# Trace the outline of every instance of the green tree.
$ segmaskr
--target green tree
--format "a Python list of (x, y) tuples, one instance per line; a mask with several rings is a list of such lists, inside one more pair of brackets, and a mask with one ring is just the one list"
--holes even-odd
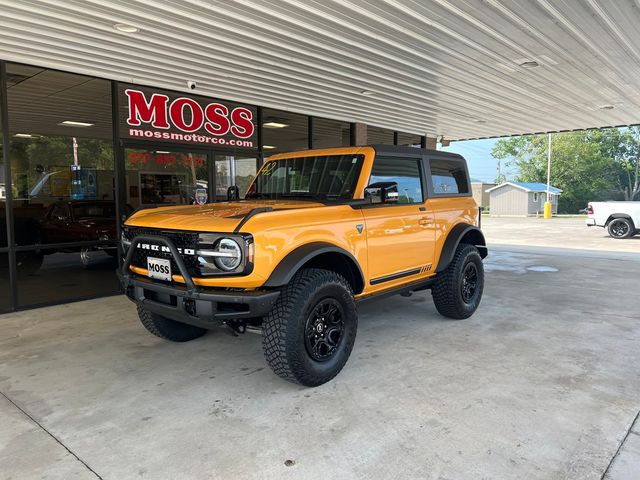
[(613, 160), (612, 171), (612, 175), (617, 189), (626, 201), (640, 200), (640, 127), (607, 130), (607, 134), (603, 139), (601, 143), (602, 154)]
[[(629, 187), (627, 180), (632, 178), (638, 163), (638, 142), (635, 136), (640, 134), (629, 129), (611, 129), (607, 130), (594, 130), (556, 134), (552, 135), (552, 157), (551, 180), (552, 185), (563, 190), (559, 205), (560, 211), (564, 213), (574, 213), (591, 200), (608, 200), (625, 198), (625, 187)], [(492, 155), (518, 170), (517, 181), (547, 183), (547, 159), (548, 135), (537, 135), (510, 138), (499, 140), (492, 151)], [(637, 185), (631, 180), (630, 197)]]

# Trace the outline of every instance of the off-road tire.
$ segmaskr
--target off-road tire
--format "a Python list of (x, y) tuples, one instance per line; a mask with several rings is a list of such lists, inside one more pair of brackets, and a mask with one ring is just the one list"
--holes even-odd
[[(615, 218), (610, 221), (607, 226), (607, 231), (610, 236), (615, 239), (625, 239), (634, 236), (635, 232), (635, 227), (633, 223), (630, 219), (622, 217), (624, 218)], [(626, 227), (626, 232), (623, 234), (618, 233), (622, 227), (623, 231)]]
[[(355, 341), (357, 326), (357, 312), (352, 290), (348, 282), (340, 275), (334, 272), (321, 269), (312, 268), (300, 270), (282, 290), (278, 299), (271, 310), (263, 320), (263, 349), (267, 362), (276, 375), (289, 381), (310, 387), (321, 385), (332, 379), (342, 370), (350, 355)], [(327, 301), (337, 302), (342, 320), (343, 328), (342, 333), (331, 356), (323, 361), (314, 360), (306, 344), (308, 322), (320, 304)]]
[[(439, 273), (435, 284), (432, 288), (432, 295), (436, 309), (443, 316), (454, 319), (465, 319), (471, 316), (479, 306), (482, 296), (484, 284), (484, 272), (482, 259), (476, 247), (468, 244), (460, 244), (457, 248), (452, 261), (446, 269)], [(463, 297), (463, 279), (467, 266), (471, 263), (475, 267), (477, 274), (477, 283), (474, 295), (466, 301)]]
[(156, 336), (163, 339), (175, 342), (186, 342), (200, 337), (208, 331), (203, 328), (186, 324), (172, 320), (149, 311), (139, 306), (137, 308), (139, 318), (144, 327), (151, 333)]

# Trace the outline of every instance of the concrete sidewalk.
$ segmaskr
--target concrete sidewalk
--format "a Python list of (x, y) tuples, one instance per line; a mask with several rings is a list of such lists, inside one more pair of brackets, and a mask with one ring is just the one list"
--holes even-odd
[(148, 334), (137, 322), (133, 306), (121, 296), (0, 316), (0, 404), (0, 479), (63, 478), (298, 479), (601, 479), (608, 469), (608, 479), (620, 480), (639, 470), (637, 437), (631, 426), (640, 408), (638, 283), (640, 256), (561, 254), (555, 251), (524, 251), (502, 246), (494, 249), (486, 262), (487, 280), (485, 296), (478, 312), (467, 321), (450, 321), (438, 316), (427, 292), (407, 298), (395, 297), (362, 307), (355, 349), (345, 369), (334, 381), (312, 390), (289, 384), (274, 376), (263, 361), (259, 335), (231, 336), (221, 329), (187, 344), (166, 343)]

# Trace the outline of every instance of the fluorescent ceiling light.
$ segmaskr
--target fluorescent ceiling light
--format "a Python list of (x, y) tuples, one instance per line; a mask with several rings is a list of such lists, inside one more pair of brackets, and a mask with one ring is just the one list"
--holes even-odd
[(113, 25), (114, 29), (120, 32), (127, 33), (135, 33), (139, 32), (140, 29), (137, 27), (129, 24), (121, 23), (117, 23)]
[(539, 63), (536, 61), (531, 60), (529, 61), (525, 61), (519, 64), (520, 67), (529, 69), (531, 68), (535, 68), (539, 66)]
[(171, 152), (167, 151), (155, 151), (156, 154), (168, 154)]
[(95, 125), (92, 123), (74, 121), (64, 121), (58, 124), (59, 125), (65, 126), (82, 127), (89, 127)]
[(288, 124), (276, 122), (265, 122), (267, 123), (263, 123), (263, 127), (268, 128), (276, 129), (279, 128), (284, 128), (289, 126)]
[(276, 146), (268, 145), (263, 145), (263, 149), (273, 149), (277, 148)]
[(30, 134), (18, 133), (19, 134), (15, 134), (14, 137), (23, 138), (31, 138), (34, 136)]

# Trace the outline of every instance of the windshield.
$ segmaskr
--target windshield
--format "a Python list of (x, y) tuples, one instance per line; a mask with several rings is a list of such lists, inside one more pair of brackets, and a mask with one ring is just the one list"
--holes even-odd
[(302, 157), (269, 161), (261, 170), (247, 193), (246, 198), (267, 198), (271, 199), (286, 198), (294, 198), (327, 200), (352, 199), (356, 185), (364, 159), (364, 155), (346, 154), (348, 155), (334, 155)]
[(89, 218), (104, 217), (108, 217), (112, 218), (115, 217), (115, 206), (111, 204), (84, 204), (73, 206), (73, 214), (76, 219)]

